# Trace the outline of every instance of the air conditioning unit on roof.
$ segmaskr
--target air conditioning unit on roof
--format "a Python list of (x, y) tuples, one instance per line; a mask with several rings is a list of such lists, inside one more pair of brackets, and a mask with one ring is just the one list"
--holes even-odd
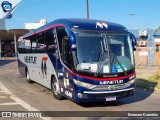
[(146, 44), (146, 42), (144, 41), (140, 41), (140, 46), (145, 46)]
[(139, 36), (147, 36), (147, 30), (140, 30), (139, 32)]

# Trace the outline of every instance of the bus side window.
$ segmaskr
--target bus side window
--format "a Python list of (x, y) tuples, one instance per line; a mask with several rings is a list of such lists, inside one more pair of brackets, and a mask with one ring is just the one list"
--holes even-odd
[(71, 59), (69, 58), (71, 58), (69, 52), (70, 54), (70, 46), (69, 41), (69, 37), (65, 36), (64, 36), (62, 40), (62, 59), (65, 63), (70, 64), (71, 63)]
[(36, 49), (37, 53), (44, 53), (46, 46), (44, 42), (44, 33), (42, 32), (40, 33), (38, 33), (37, 36), (37, 42)]
[(54, 53), (56, 49), (56, 43), (54, 43), (54, 40), (53, 29), (50, 29), (46, 31), (45, 34), (45, 39), (46, 47), (46, 51), (44, 52), (50, 53)]
[(36, 35), (33, 35), (29, 37), (29, 38), (31, 42), (31, 51), (32, 53), (36, 53), (36, 44), (37, 46), (36, 39)]
[(23, 53), (24, 53), (24, 38), (23, 40), (19, 40), (17, 44), (17, 49), (20, 54)]
[(24, 39), (23, 47), (23, 51), (21, 52), (26, 53), (31, 53), (31, 42), (30, 37), (28, 37)]
[(34, 40), (34, 36), (30, 36), (23, 39), (23, 40), (18, 42), (18, 52), (21, 53), (30, 53), (34, 51), (35, 51), (36, 43), (35, 38)]
[(67, 36), (67, 34), (64, 27), (57, 27), (56, 29), (58, 41), (60, 53), (62, 58), (62, 41), (63, 37)]

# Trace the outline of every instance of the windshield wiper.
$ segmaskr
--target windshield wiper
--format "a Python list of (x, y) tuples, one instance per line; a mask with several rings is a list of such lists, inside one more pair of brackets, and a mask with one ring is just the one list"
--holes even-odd
[(102, 63), (104, 55), (104, 50), (101, 50), (99, 57), (98, 63), (97, 67), (98, 65), (97, 70), (95, 73), (94, 77), (97, 77), (98, 75), (98, 73), (103, 64)]
[[(103, 65), (104, 65), (105, 61), (103, 64), (102, 61), (106, 60), (104, 58), (105, 52), (107, 52), (107, 48), (109, 48), (105, 45), (107, 45), (106, 36), (102, 42), (101, 40), (101, 49), (98, 61), (97, 70), (95, 73), (94, 77), (97, 77), (98, 75), (98, 73)], [(107, 53), (107, 54), (108, 54), (109, 53)]]

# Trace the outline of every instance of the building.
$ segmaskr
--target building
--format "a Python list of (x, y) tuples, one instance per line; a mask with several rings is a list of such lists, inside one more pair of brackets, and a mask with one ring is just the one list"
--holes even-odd
[(133, 30), (129, 31), (132, 32), (135, 36), (137, 40), (137, 48), (135, 52), (135, 62), (138, 67), (138, 65), (147, 64), (160, 64), (160, 30), (148, 29), (144, 30)]
[(154, 45), (154, 50), (153, 48), (154, 54), (154, 64), (160, 64), (160, 30), (156, 30), (153, 34), (154, 42), (153, 47)]
[(43, 20), (40, 20), (40, 22), (32, 23), (26, 23), (25, 25), (25, 29), (5, 29), (5, 20), (0, 20), (0, 58), (5, 57), (16, 57), (17, 49), (16, 50), (17, 46), (17, 39), (21, 36), (25, 34), (33, 29), (35, 29), (42, 26), (47, 23), (45, 19), (41, 19)]
[(5, 57), (16, 57), (17, 49), (16, 50), (17, 45), (17, 41), (18, 37), (19, 37), (26, 33), (30, 31), (31, 30), (25, 29), (10, 29), (8, 30), (0, 30), (0, 58)]
[(47, 24), (47, 23), (46, 19), (42, 19), (38, 22), (32, 23), (25, 23), (25, 29), (36, 29), (46, 24)]
[(0, 19), (0, 30), (3, 29), (5, 29), (5, 20), (4, 19)]

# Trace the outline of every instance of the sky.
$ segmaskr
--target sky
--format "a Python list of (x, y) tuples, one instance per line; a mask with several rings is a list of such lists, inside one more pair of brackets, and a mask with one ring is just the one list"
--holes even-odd
[[(160, 0), (88, 0), (89, 2), (89, 9), (90, 19), (95, 19), (113, 22), (118, 23), (125, 26), (128, 29), (145, 29), (149, 28), (154, 29), (158, 28), (160, 25)], [(85, 18), (87, 17), (86, 12), (86, 0), (22, 0), (22, 1), (11, 19), (6, 20), (6, 28), (9, 29), (16, 29), (23, 28), (25, 27), (24, 23), (27, 23), (36, 22), (43, 18), (50, 22), (60, 18)], [(132, 16), (129, 14), (133, 13), (134, 15)]]

